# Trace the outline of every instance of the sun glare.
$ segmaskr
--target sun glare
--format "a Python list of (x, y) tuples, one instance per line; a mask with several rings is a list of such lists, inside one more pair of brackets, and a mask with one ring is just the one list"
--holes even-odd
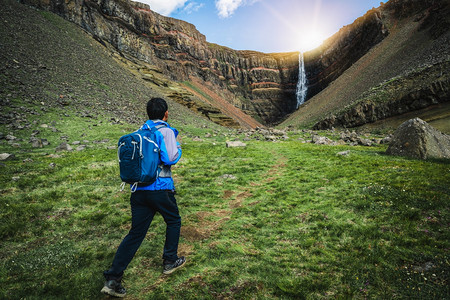
[(297, 50), (303, 52), (307, 51), (312, 50), (320, 46), (326, 38), (325, 36), (318, 31), (311, 31), (309, 32), (302, 32), (297, 35), (298, 37), (295, 45)]
[(259, 2), (264, 6), (271, 17), (275, 18), (280, 24), (279, 28), (282, 28), (282, 36), (285, 37), (283, 43), (289, 51), (299, 51), (303, 52), (312, 50), (320, 46), (330, 35), (325, 33), (329, 31), (325, 29), (329, 27), (326, 20), (332, 17), (328, 16), (326, 17), (322, 13), (322, 0), (315, 0), (309, 2), (307, 6), (301, 5), (302, 10), (294, 9), (291, 14), (287, 13), (290, 16), (286, 16), (286, 11), (282, 13), (272, 5), (264, 1)]

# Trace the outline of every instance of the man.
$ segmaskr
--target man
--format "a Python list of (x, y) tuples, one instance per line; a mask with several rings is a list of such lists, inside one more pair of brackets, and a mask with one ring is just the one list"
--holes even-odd
[(185, 264), (185, 258), (177, 255), (181, 221), (175, 197), (175, 188), (171, 173), (171, 166), (178, 162), (182, 153), (180, 145), (176, 140), (178, 131), (167, 124), (168, 116), (168, 107), (166, 101), (160, 98), (153, 98), (147, 102), (147, 113), (149, 120), (145, 122), (141, 129), (148, 130), (155, 126), (159, 129), (155, 133), (156, 142), (160, 148), (160, 164), (162, 168), (155, 182), (147, 186), (138, 186), (135, 192), (131, 194), (130, 200), (132, 216), (132, 226), (128, 234), (121, 243), (115, 255), (111, 268), (103, 273), (107, 281), (100, 292), (117, 297), (125, 297), (126, 291), (121, 284), (123, 273), (134, 256), (145, 236), (156, 212), (162, 215), (166, 224), (166, 236), (163, 254), (163, 274), (170, 274)]

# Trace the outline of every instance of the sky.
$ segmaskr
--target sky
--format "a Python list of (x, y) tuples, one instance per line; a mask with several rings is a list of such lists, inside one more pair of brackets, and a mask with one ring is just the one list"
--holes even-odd
[(150, 5), (150, 9), (163, 15), (186, 21), (196, 26), (197, 30), (206, 36), (206, 41), (238, 50), (253, 50), (267, 53), (276, 52), (305, 51), (318, 47), (327, 38), (338, 32), (341, 27), (348, 25), (374, 7), (380, 7), (380, 0), (228, 0), (136, 0)]

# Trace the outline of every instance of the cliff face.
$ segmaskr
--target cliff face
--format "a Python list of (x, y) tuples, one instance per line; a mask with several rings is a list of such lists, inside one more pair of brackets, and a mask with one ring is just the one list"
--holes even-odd
[(431, 106), (441, 104), (450, 100), (450, 61), (435, 64), (412, 72), (384, 83), (362, 95), (361, 100), (349, 107), (318, 122), (314, 125), (313, 129), (328, 129), (334, 127), (354, 127), (384, 119), (394, 116), (401, 115), (407, 112), (420, 110)]
[(78, 24), (101, 42), (110, 44), (122, 53), (137, 58), (157, 67), (159, 71), (172, 80), (185, 81), (194, 76), (219, 87), (229, 89), (236, 96), (231, 99), (227, 99), (230, 103), (267, 124), (276, 123), (295, 109), (295, 89), (298, 76), (298, 53), (274, 54), (267, 54), (251, 51), (238, 51), (206, 42), (205, 36), (196, 30), (195, 26), (184, 21), (162, 16), (150, 10), (148, 5), (126, 0), (22, 0), (21, 2), (54, 12), (67, 19)]
[(349, 25), (342, 28), (334, 35), (328, 39), (318, 48), (312, 51), (305, 53), (305, 67), (308, 80), (308, 98), (312, 97), (324, 89), (376, 45), (386, 38), (389, 34), (389, 28), (395, 27), (401, 20), (412, 16), (419, 13), (425, 14), (425, 10), (439, 5), (440, 1), (434, 0), (391, 0), (385, 4), (381, 3), (380, 7), (372, 9)]
[(390, 118), (390, 124), (396, 124), (394, 118), (401, 118), (402, 115), (409, 114), (413, 117), (424, 115), (445, 116), (436, 110), (443, 108), (443, 103), (450, 100), (447, 86), (449, 75), (447, 69), (450, 56), (450, 0), (401, 0), (391, 0), (378, 8), (370, 10), (366, 15), (358, 19), (352, 24), (343, 28), (328, 40), (319, 48), (305, 54), (305, 65), (310, 86), (309, 93), (309, 100), (283, 122), (283, 126), (312, 126), (318, 129), (325, 129), (333, 127), (354, 127)]
[[(152, 11), (149, 6), (136, 2), (125, 0), (21, 0), (21, 2), (54, 12), (79, 25), (96, 38), (101, 43), (111, 45), (125, 57), (136, 58), (152, 66), (150, 74), (146, 74), (146, 80), (155, 81), (158, 74), (175, 81), (184, 82), (204, 81), (203, 87), (209, 87), (215, 95), (220, 90), (227, 90), (224, 100), (265, 124), (277, 124), (295, 111), (296, 105), (295, 91), (298, 78), (298, 52), (268, 54), (252, 51), (238, 51), (206, 42), (205, 36), (198, 31), (195, 26), (184, 21), (162, 16)], [(390, 0), (389, 2), (371, 10), (352, 24), (344, 27), (317, 49), (304, 54), (305, 66), (308, 83), (308, 99), (321, 92), (378, 44), (387, 38), (400, 20), (407, 18), (436, 5), (439, 0)], [(448, 29), (441, 27), (434, 30), (437, 34)], [(187, 99), (177, 96), (181, 103)], [(157, 73), (154, 77), (151, 72)]]
[(305, 53), (305, 68), (308, 81), (308, 98), (312, 97), (328, 86), (331, 82), (338, 78), (341, 74), (370, 50), (375, 45), (384, 39), (390, 33), (384, 24), (382, 14), (379, 10), (373, 9), (364, 16), (356, 20), (354, 23), (343, 28), (336, 34), (324, 42), (322, 46), (315, 50)]

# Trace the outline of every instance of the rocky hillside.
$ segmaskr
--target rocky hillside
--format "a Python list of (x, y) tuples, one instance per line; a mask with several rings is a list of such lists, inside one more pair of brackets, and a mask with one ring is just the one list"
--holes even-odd
[[(40, 11), (21, 4), (14, 0), (4, 0), (0, 6), (0, 71), (0, 125), (8, 127), (6, 134), (18, 130), (39, 131), (29, 118), (41, 116), (57, 111), (62, 119), (78, 116), (92, 120), (111, 118), (112, 123), (128, 123), (141, 124), (146, 118), (143, 108), (150, 97), (160, 97), (165, 95), (164, 91), (131, 72), (131, 61), (127, 60), (128, 66), (116, 58), (116, 54), (100, 44), (78, 26), (46, 11)], [(206, 126), (210, 127), (216, 125), (211, 122), (168, 98), (169, 105), (171, 109), (171, 121), (178, 126), (190, 125), (194, 124), (199, 127)], [(228, 122), (233, 119), (222, 115)], [(170, 88), (177, 89), (174, 83)]]
[[(317, 129), (324, 129), (334, 127), (353, 127), (390, 118), (399, 118), (391, 124), (398, 127), (404, 114), (409, 113), (408, 118), (428, 114), (427, 121), (448, 118), (450, 114), (446, 104), (449, 100), (449, 90), (450, 30), (450, 8), (449, 1), (415, 1), (411, 0), (391, 1), (376, 9), (372, 10), (349, 26), (343, 28), (315, 51), (308, 53), (305, 65), (310, 85), (310, 96), (317, 94), (286, 120), (282, 125), (305, 126), (313, 126)], [(370, 41), (368, 45), (360, 41)]]
[[(238, 51), (207, 42), (204, 36), (192, 24), (157, 14), (147, 5), (127, 0), (75, 0), (69, 1), (47, 0), (21, 0), (21, 2), (53, 12), (79, 25), (106, 47), (116, 54), (117, 59), (167, 96), (222, 125), (252, 127), (277, 124), (290, 116), (282, 125), (311, 126), (317, 123), (316, 128), (326, 128), (332, 126), (352, 126), (409, 111), (418, 107), (408, 105), (394, 113), (377, 114), (376, 118), (364, 116), (364, 122), (355, 121), (347, 122), (348, 117), (329, 115), (361, 101), (364, 93), (398, 76), (416, 74), (416, 69), (445, 62), (448, 58), (448, 0), (392, 0), (370, 11), (350, 25), (344, 27), (316, 50), (305, 53), (305, 65), (309, 88), (308, 95), (309, 101), (297, 111), (295, 92), (298, 75), (298, 52), (269, 54), (252, 51)], [(446, 94), (439, 94), (437, 101), (426, 101), (421, 103), (434, 104), (447, 101)], [(349, 119), (359, 118), (359, 113)]]
[[(147, 80), (152, 81), (155, 77), (155, 83), (161, 86), (161, 75), (170, 80), (181, 81), (190, 81), (191, 76), (206, 82), (213, 86), (213, 90), (228, 90), (227, 95), (223, 96), (224, 100), (261, 121), (268, 124), (276, 122), (295, 109), (295, 88), (298, 76), (298, 53), (268, 54), (250, 51), (237, 51), (207, 42), (204, 35), (197, 31), (195, 26), (186, 22), (162, 16), (150, 10), (149, 6), (135, 2), (123, 0), (83, 0), (67, 1), (63, 2), (55, 0), (22, 0), (21, 2), (43, 9), (49, 10), (79, 25), (105, 45), (110, 45), (125, 58), (134, 58), (151, 66), (146, 73)], [(178, 94), (177, 99), (184, 102), (191, 100), (181, 99)]]

